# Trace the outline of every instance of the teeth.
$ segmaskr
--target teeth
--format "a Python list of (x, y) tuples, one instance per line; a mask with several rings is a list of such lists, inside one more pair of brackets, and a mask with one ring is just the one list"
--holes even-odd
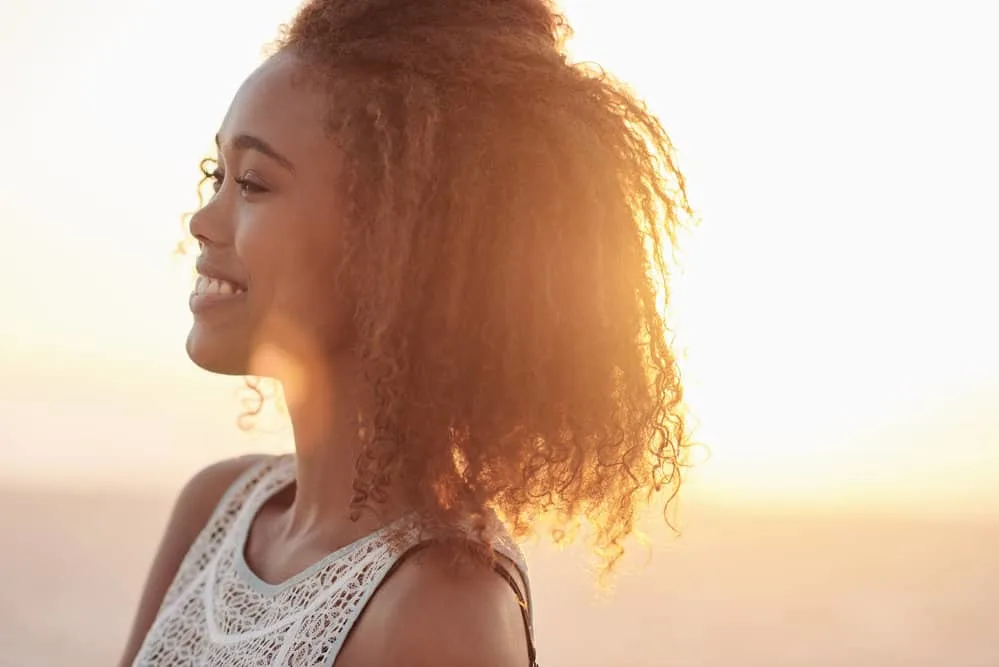
[(226, 281), (199, 275), (196, 281), (194, 289), (195, 293), (200, 295), (207, 294), (211, 294), (234, 295), (243, 293), (245, 290), (240, 288), (234, 284)]

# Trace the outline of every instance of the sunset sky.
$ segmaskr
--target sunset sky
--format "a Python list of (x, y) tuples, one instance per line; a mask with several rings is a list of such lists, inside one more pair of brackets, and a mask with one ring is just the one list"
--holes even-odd
[[(995, 258), (999, 232), (999, 107), (994, 84), (999, 52), (983, 3), (745, 3), (570, 0), (565, 6), (577, 32), (573, 56), (599, 62), (634, 86), (661, 116), (675, 143), (702, 224), (682, 239), (674, 307), (691, 407), (712, 457), (693, 472), (691, 489), (727, 501), (999, 513), (999, 262)], [(192, 368), (184, 354), (190, 274), (171, 252), (180, 235), (180, 213), (193, 207), (198, 160), (206, 153), (233, 94), (296, 1), (41, 0), (0, 5), (0, 136), (6, 157), (0, 161), (0, 377), (0, 470), (5, 478), (70, 484), (173, 485), (196, 467), (248, 445), (235, 428), (237, 379), (212, 377)]]

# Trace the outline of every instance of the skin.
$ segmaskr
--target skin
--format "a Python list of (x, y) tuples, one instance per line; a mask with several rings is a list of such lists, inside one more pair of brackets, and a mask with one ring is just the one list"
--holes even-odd
[[(375, 530), (406, 511), (405, 502), (391, 495), (377, 513), (364, 513), (356, 523), (349, 518), (354, 463), (359, 451), (355, 418), (370, 404), (352, 350), (351, 297), (337, 285), (341, 230), (335, 184), (338, 173), (337, 149), (322, 125), (328, 99), (317, 87), (306, 84), (301, 63), (289, 54), (277, 54), (255, 71), (238, 91), (218, 132), (219, 154), (215, 196), (191, 219), (190, 230), (200, 245), (199, 272), (220, 274), (245, 288), (245, 292), (208, 306), (193, 302), (194, 322), (186, 345), (189, 356), (199, 366), (215, 373), (277, 377), (284, 385), (296, 446), (297, 483), (263, 507), (252, 523), (246, 551), (247, 562), (259, 577), (272, 583), (286, 580), (331, 552)], [(337, 666), (476, 665), (503, 667), (526, 664), (527, 647), (521, 612), (507, 583), (485, 567), (466, 567), (457, 572), (448, 556), (432, 547), (405, 561), (372, 599), (336, 662)], [(191, 480), (182, 492), (148, 579), (121, 666), (131, 664), (182, 558), (228, 486), (257, 459), (251, 457), (216, 463)]]

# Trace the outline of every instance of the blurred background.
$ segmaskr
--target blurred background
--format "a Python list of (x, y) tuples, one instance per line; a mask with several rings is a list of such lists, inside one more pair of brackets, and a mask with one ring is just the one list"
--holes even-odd
[[(672, 308), (697, 438), (711, 451), (690, 474), (679, 509), (680, 538), (650, 519), (650, 546), (633, 549), (611, 591), (598, 594), (581, 551), (530, 543), (542, 664), (700, 667), (829, 665), (996, 667), (999, 663), (999, 265), (999, 133), (995, 70), (999, 55), (988, 3), (856, 1), (832, 3), (617, 0), (566, 0), (576, 60), (596, 60), (633, 86), (661, 116), (677, 148), (702, 224), (681, 238)], [(194, 208), (198, 168), (233, 94), (297, 1), (5, 0), (0, 5), (0, 323), (0, 667), (105, 666), (115, 662), (173, 497), (190, 474), (213, 460), (251, 450), (280, 451), (291, 446), (279, 425), (247, 435), (236, 429), (241, 381), (196, 371), (184, 356), (190, 267), (171, 253), (181, 234), (181, 214)]]

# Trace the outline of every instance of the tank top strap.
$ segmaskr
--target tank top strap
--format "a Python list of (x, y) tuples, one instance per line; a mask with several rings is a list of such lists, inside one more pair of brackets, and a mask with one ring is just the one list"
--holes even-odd
[[(528, 667), (538, 667), (533, 622), (533, 610), (524, 558), (518, 548), (501, 539), (492, 549), (496, 558), (492, 568), (510, 587), (520, 609), (525, 629), (528, 648)], [(432, 537), (415, 539), (400, 551), (382, 561), (382, 566), (376, 578), (370, 582), (363, 598), (352, 611), (347, 631), (342, 634), (324, 667), (332, 667), (343, 645), (349, 637), (354, 625), (374, 595), (397, 570), (410, 558), (421, 551), (438, 544), (439, 540)], [(518, 576), (515, 577), (505, 563), (512, 564)], [(523, 591), (518, 579), (523, 583)]]

